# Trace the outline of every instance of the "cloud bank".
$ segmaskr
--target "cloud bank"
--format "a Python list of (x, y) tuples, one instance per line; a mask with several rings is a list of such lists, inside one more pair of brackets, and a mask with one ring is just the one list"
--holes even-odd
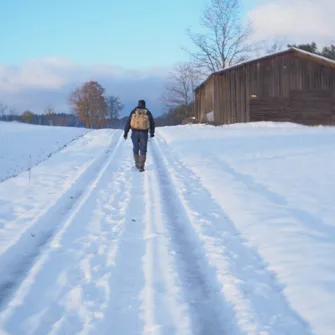
[[(128, 69), (104, 64), (82, 65), (68, 59), (56, 57), (30, 60), (18, 66), (0, 66), (0, 101), (22, 112), (27, 109), (31, 110), (36, 113), (42, 113), (47, 105), (53, 105), (58, 112), (71, 112), (68, 103), (68, 97), (72, 90), (87, 81), (96, 80), (106, 88), (106, 94), (118, 95), (126, 106), (121, 115), (127, 115), (139, 99), (145, 99), (154, 115), (159, 115), (162, 111), (162, 106), (159, 99), (163, 91), (165, 81), (170, 69), (166, 68), (149, 68), (145, 70)], [(254, 31), (253, 40), (258, 41), (262, 40), (275, 41), (281, 41), (287, 43), (304, 43), (315, 41), (320, 47), (324, 44), (335, 43), (335, 21), (333, 17), (335, 10), (335, 0), (258, 0), (257, 5), (246, 15), (253, 23)]]
[(252, 10), (248, 13), (248, 18), (253, 22), (254, 32), (254, 38), (257, 40), (271, 38), (285, 38), (290, 43), (308, 43), (314, 40), (319, 46), (335, 42), (335, 22), (334, 18), (335, 8), (335, 0), (265, 0), (259, 2), (256, 8)]
[(55, 107), (56, 111), (70, 113), (70, 108), (68, 101), (68, 97), (72, 90), (90, 80), (98, 81), (106, 90), (106, 95), (111, 94), (120, 96), (121, 101), (125, 104), (125, 108), (122, 114), (125, 115), (132, 109), (139, 99), (145, 99), (154, 115), (159, 115), (162, 111), (162, 107), (159, 99), (163, 91), (165, 81), (169, 69), (163, 68), (151, 68), (144, 70), (125, 69), (120, 67), (102, 64), (98, 64), (87, 66), (81, 65), (67, 59), (61, 58), (48, 58), (42, 59), (30, 60), (20, 66), (0, 66), (0, 100), (9, 106), (14, 107), (20, 112), (29, 109), (38, 114), (42, 113), (47, 105), (51, 105)]

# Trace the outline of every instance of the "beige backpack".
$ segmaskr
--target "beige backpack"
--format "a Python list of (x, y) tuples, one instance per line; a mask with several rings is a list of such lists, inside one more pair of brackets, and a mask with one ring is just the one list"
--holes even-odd
[(131, 128), (141, 130), (148, 130), (150, 125), (149, 122), (149, 117), (147, 113), (147, 109), (143, 109), (137, 108), (133, 114), (132, 115), (130, 124), (131, 126)]

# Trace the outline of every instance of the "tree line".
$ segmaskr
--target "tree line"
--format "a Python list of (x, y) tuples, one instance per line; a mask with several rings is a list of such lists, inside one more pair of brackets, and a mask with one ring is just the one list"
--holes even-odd
[(69, 98), (69, 104), (74, 114), (81, 122), (85, 123), (86, 128), (105, 128), (109, 123), (120, 119), (120, 112), (124, 107), (118, 96), (104, 96), (105, 89), (96, 81), (90, 81), (85, 83), (80, 87), (79, 87), (72, 92)]
[(59, 126), (78, 127), (84, 127), (93, 129), (108, 128), (121, 128), (125, 121), (120, 117), (120, 113), (124, 106), (121, 102), (119, 96), (110, 95), (104, 96), (105, 89), (96, 81), (89, 81), (74, 90), (69, 97), (69, 105), (73, 114), (61, 113), (57, 113), (54, 107), (50, 106), (46, 107), (43, 114), (36, 114), (32, 111), (26, 110), (20, 115), (15, 108), (11, 108), (0, 101), (0, 121), (15, 121), (39, 125)]
[[(187, 30), (187, 34), (194, 49), (190, 50), (183, 48), (185, 52), (189, 55), (189, 61), (177, 64), (170, 73), (166, 83), (164, 92), (161, 99), (165, 112), (161, 119), (162, 124), (168, 125), (171, 123), (180, 124), (186, 121), (192, 122), (194, 97), (193, 89), (197, 86), (211, 73), (225, 69), (225, 68), (261, 55), (268, 54), (280, 51), (284, 48), (285, 44), (278, 39), (271, 42), (260, 41), (256, 43), (252, 41), (251, 37), (252, 33), (252, 22), (242, 22), (239, 0), (209, 0), (208, 4), (201, 15), (200, 19), (204, 32), (200, 33)], [(331, 44), (319, 50), (315, 41), (310, 43), (286, 45), (288, 47), (294, 47), (335, 60), (335, 45)]]
[(56, 112), (40, 114), (36, 114), (30, 110), (26, 110), (21, 114), (16, 113), (12, 113), (13, 110), (9, 110), (6, 112), (0, 114), (0, 121), (14, 122), (13, 121), (30, 124), (50, 126), (56, 126), (79, 127), (85, 127), (85, 124), (79, 121), (74, 115), (63, 113), (56, 113)]

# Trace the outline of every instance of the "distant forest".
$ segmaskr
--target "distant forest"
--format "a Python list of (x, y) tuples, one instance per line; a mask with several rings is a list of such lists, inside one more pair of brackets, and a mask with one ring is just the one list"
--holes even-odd
[[(29, 111), (25, 111), (22, 115), (18, 115), (4, 114), (0, 116), (0, 121), (4, 121), (11, 122), (15, 121), (23, 123), (38, 125), (51, 126), (78, 127), (86, 128), (86, 123), (78, 119), (77, 115), (63, 113), (41, 114), (42, 115), (35, 114)], [(122, 122), (126, 121), (123, 119), (113, 119), (115, 120), (106, 119), (106, 121), (103, 128), (122, 128)], [(102, 128), (95, 126), (91, 128)]]
[[(37, 125), (50, 126), (77, 127), (87, 128), (86, 122), (79, 119), (77, 115), (72, 114), (60, 113), (35, 114), (30, 111), (24, 111), (20, 116), (15, 113), (4, 113), (0, 114), (0, 121), (10, 122), (14, 121), (24, 123)], [(157, 127), (178, 125), (184, 123), (185, 119), (184, 115), (177, 111), (179, 109), (172, 109), (167, 113), (155, 118), (155, 123)], [(123, 129), (127, 121), (128, 116), (123, 117), (106, 118), (104, 124), (93, 124), (92, 129), (110, 128), (115, 129)]]
[[(93, 129), (111, 128), (118, 129), (123, 129), (127, 121), (128, 116), (121, 117), (120, 113), (124, 107), (118, 96), (111, 95), (105, 96), (105, 89), (97, 81), (89, 81), (74, 90), (70, 95), (68, 100), (71, 113), (57, 113), (53, 106), (47, 106), (42, 114), (37, 114), (30, 110), (26, 110), (22, 113), (18, 113), (15, 108), (11, 108), (4, 103), (0, 101), (0, 121), (4, 121), (11, 122), (15, 121), (29, 124), (49, 126), (78, 127)], [(181, 124), (192, 115), (193, 107), (193, 103), (191, 102), (184, 106), (170, 107), (165, 114), (155, 118), (156, 126), (164, 126)]]

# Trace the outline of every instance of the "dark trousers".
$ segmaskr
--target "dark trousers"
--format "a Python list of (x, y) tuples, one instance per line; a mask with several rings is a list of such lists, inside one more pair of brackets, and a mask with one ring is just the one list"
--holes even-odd
[(133, 153), (136, 154), (146, 155), (147, 151), (148, 133), (149, 132), (138, 131), (134, 131), (133, 129), (131, 137), (133, 145)]

